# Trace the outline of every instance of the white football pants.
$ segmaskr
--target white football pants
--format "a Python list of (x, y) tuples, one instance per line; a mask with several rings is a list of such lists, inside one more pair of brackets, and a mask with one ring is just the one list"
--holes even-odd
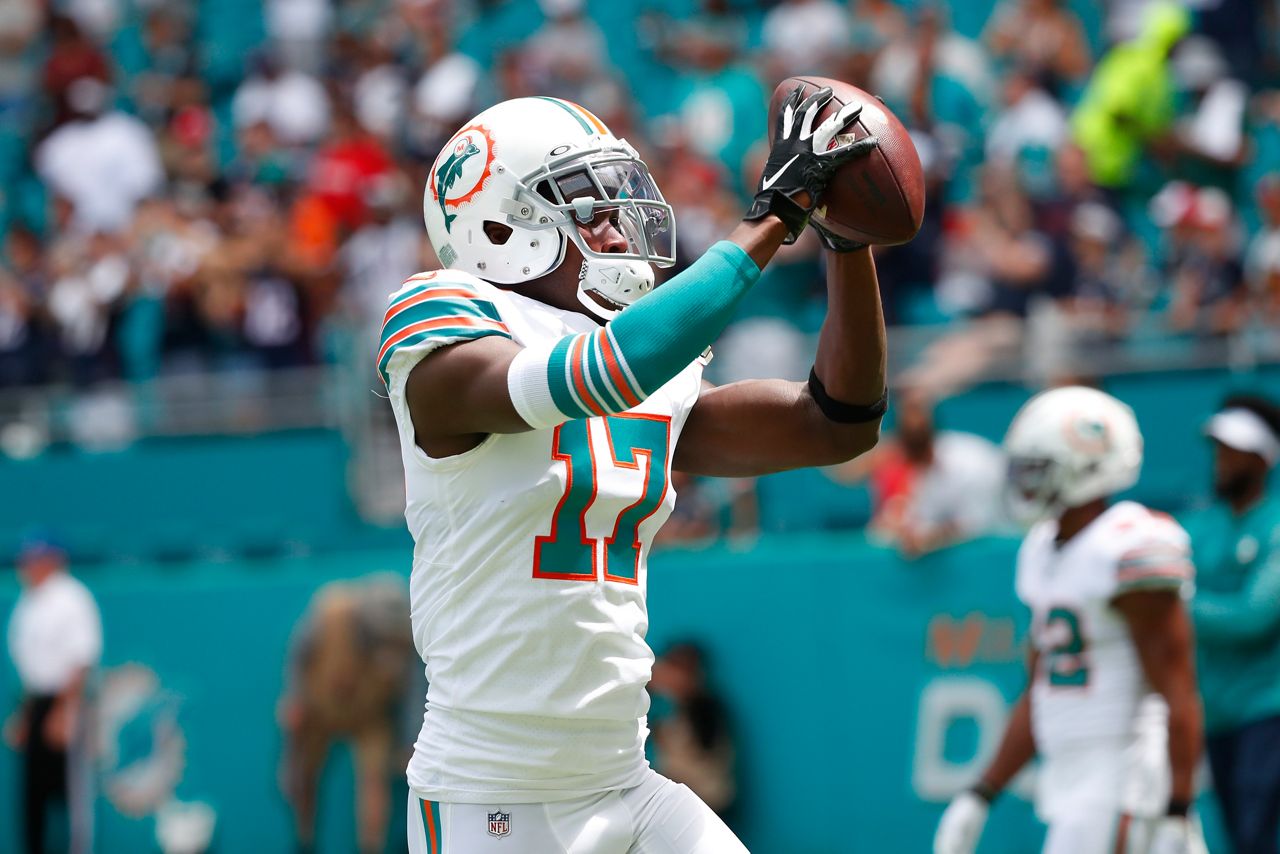
[(527, 804), (464, 804), (426, 801), (410, 790), (408, 810), (408, 854), (749, 854), (726, 824), (688, 788), (651, 771), (648, 778), (636, 787), (564, 801)]

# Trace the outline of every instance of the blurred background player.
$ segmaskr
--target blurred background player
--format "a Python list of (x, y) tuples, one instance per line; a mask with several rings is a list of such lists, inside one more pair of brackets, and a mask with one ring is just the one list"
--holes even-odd
[(1280, 837), (1280, 541), (1280, 504), (1268, 488), (1268, 478), (1280, 454), (1280, 412), (1270, 400), (1252, 394), (1230, 396), (1204, 428), (1214, 447), (1214, 505), (1188, 519), (1197, 570), (1197, 590), (1190, 607), (1196, 633), (1209, 758), (1215, 792), (1236, 854), (1272, 854)]
[(800, 237), (838, 165), (872, 153), (876, 140), (831, 144), (862, 108), (850, 103), (819, 124), (830, 88), (805, 97), (799, 86), (782, 103), (756, 195), (739, 227), (657, 290), (654, 266), (675, 263), (674, 215), (635, 150), (588, 111), (568, 101), (542, 97), (507, 100), (477, 115), (443, 147), (431, 171), (423, 202), (428, 235), (446, 269), (412, 277), (389, 300), (377, 362), (399, 427), (407, 490), (406, 518), (416, 543), (410, 587), (414, 635), (430, 681), (424, 723), (410, 763), (409, 839), (412, 852), (467, 854), (515, 849), (543, 854), (727, 854), (747, 850), (717, 815), (689, 789), (654, 773), (643, 756), (653, 653), (646, 644), (646, 558), (654, 535), (674, 506), (671, 469), (712, 476), (746, 476), (844, 461), (874, 446), (886, 403), (884, 326), (869, 248), (827, 235), (829, 307), (809, 383), (755, 379), (713, 389), (701, 380), (707, 351), (779, 247)]
[[(101, 655), (103, 641), (98, 609), (92, 595), (83, 584), (68, 573), (66, 556), (61, 547), (45, 536), (27, 541), (17, 561), (23, 590), (8, 621), (8, 648), (24, 689), (21, 705), (6, 726), (6, 741), (22, 752), (24, 849), (29, 854), (45, 854), (50, 837), (57, 848), (79, 854), (92, 851), (93, 798), (86, 738), (90, 722), (86, 699), (88, 684)], [(51, 819), (62, 811), (50, 809), (56, 804), (64, 807), (68, 822), (62, 833), (49, 834)]]
[(1182, 600), (1193, 579), (1187, 534), (1170, 518), (1129, 500), (1110, 504), (1112, 497), (1137, 483), (1144, 446), (1132, 409), (1104, 393), (1083, 387), (1066, 387), (1042, 393), (1023, 406), (1011, 424), (1006, 439), (1011, 497), (1020, 516), (1036, 520), (1018, 552), (1017, 595), (1032, 611), (1032, 645), (1028, 665), (1030, 684), (1015, 706), (997, 754), (973, 789), (956, 796), (941, 818), (934, 843), (935, 854), (970, 854), (975, 850), (991, 802), (1035, 755), (1040, 756), (1036, 798), (1037, 813), (1048, 825), (1045, 854), (1107, 854), (1132, 851), (1189, 854), (1205, 851), (1197, 820), (1189, 816), (1194, 774), (1201, 750), (1201, 715), (1194, 671), (1191, 624)]

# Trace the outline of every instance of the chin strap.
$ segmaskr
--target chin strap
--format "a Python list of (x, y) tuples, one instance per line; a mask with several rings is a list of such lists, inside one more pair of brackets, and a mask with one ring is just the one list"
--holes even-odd
[[(655, 277), (653, 267), (647, 262), (631, 259), (615, 259), (585, 258), (579, 273), (578, 300), (593, 314), (605, 320), (609, 320), (618, 315), (622, 308), (634, 302), (654, 288)], [(616, 310), (605, 307), (591, 297), (591, 292), (597, 293), (609, 302), (619, 306)]]

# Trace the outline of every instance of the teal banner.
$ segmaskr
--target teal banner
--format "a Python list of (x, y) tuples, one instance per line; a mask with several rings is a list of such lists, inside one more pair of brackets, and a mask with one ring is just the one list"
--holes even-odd
[[(1012, 594), (1014, 541), (984, 540), (909, 564), (855, 536), (778, 537), (754, 545), (657, 554), (649, 572), (651, 640), (658, 651), (674, 641), (693, 639), (708, 649), (712, 681), (733, 716), (741, 781), (737, 829), (756, 854), (831, 854), (835, 852), (927, 852), (940, 809), (951, 794), (971, 781), (1000, 736), (1008, 708), (1024, 681), (1025, 615)], [(407, 573), (408, 550), (333, 557), (170, 567), (111, 566), (81, 573), (101, 603), (106, 641), (103, 680), (116, 705), (99, 754), (98, 852), (156, 851), (154, 810), (172, 800), (208, 803), (217, 813), (215, 852), (287, 852), (293, 850), (291, 820), (276, 778), (281, 745), (277, 711), (290, 632), (316, 590), (327, 581), (385, 571)], [(334, 752), (320, 793), (320, 852), (355, 851), (351, 762), (344, 748)], [(1043, 833), (1021, 794), (999, 801), (980, 850), (984, 854), (1036, 851)], [(0, 751), (0, 852), (18, 847), (17, 755)], [(386, 850), (404, 850), (403, 816), (394, 816)], [(9, 575), (0, 586), (0, 610), (10, 611), (18, 587)], [(6, 667), (0, 697), (18, 697), (13, 668)], [(392, 803), (403, 811), (402, 781)]]

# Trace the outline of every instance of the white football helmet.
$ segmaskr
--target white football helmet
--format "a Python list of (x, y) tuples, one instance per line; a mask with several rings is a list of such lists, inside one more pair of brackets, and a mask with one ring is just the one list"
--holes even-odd
[[(606, 319), (617, 312), (602, 307), (587, 294), (594, 291), (620, 310), (654, 287), (654, 264), (667, 267), (675, 262), (675, 217), (637, 153), (625, 140), (614, 137), (599, 119), (577, 104), (553, 98), (533, 97), (504, 101), (477, 115), (450, 139), (433, 164), (424, 195), (424, 214), (428, 236), (442, 264), (499, 284), (520, 284), (548, 274), (564, 261), (568, 241), (573, 240), (585, 260), (579, 275), (579, 298), (588, 309)], [(608, 211), (629, 246), (624, 253), (599, 253), (590, 249), (574, 222), (589, 222), (602, 211)], [(499, 245), (492, 242), (484, 229), (486, 221), (511, 227), (511, 236)]]
[(1143, 458), (1143, 441), (1133, 410), (1121, 401), (1096, 389), (1074, 386), (1043, 391), (1027, 402), (1014, 417), (1003, 444), (1008, 458), (1009, 495), (1015, 515), (1027, 522), (1058, 515), (1066, 509), (1121, 492), (1137, 482)]

